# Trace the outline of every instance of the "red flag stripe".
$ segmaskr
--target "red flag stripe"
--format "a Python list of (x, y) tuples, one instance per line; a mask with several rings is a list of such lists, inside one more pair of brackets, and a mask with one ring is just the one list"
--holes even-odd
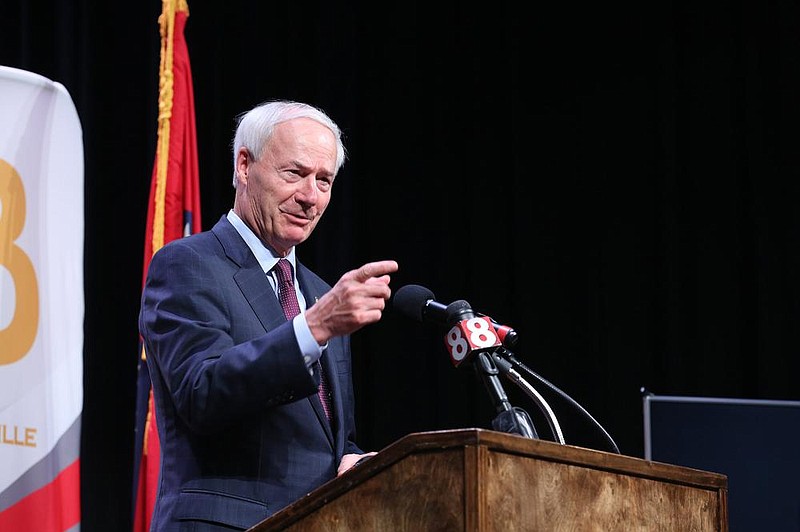
[[(158, 141), (152, 175), (147, 218), (143, 267), (143, 285), (152, 255), (165, 244), (187, 234), (201, 232), (199, 177), (192, 78), (188, 50), (184, 36), (185, 26), (189, 15), (187, 2), (183, 0), (163, 0), (159, 21), (162, 39), (159, 90)], [(160, 465), (160, 444), (157, 431), (149, 378), (145, 361), (146, 353), (142, 350), (139, 368), (139, 404), (146, 400), (146, 415), (137, 415), (137, 437), (141, 438), (141, 454), (138, 467), (134, 472), (135, 481), (133, 527), (134, 532), (144, 532), (148, 530), (155, 502)]]

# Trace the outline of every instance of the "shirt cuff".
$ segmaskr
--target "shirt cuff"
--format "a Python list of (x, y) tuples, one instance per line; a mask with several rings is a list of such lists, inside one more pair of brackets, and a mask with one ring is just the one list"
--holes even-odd
[(304, 314), (301, 313), (293, 318), (293, 326), (303, 358), (305, 365), (310, 370), (319, 359), (327, 345), (320, 346), (315, 339), (312, 334), (305, 318)]

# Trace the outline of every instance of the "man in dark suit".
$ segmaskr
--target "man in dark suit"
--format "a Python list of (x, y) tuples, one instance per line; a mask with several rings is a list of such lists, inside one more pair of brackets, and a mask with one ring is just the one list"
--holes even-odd
[[(395, 260), (371, 262), (347, 273), (332, 287), (298, 261), (295, 247), (309, 237), (328, 205), (334, 180), (346, 157), (339, 128), (323, 111), (302, 103), (275, 100), (258, 106), (240, 117), (233, 144), (235, 200), (233, 209), (219, 220), (210, 231), (172, 241), (152, 257), (143, 294), (139, 323), (151, 376), (161, 448), (161, 473), (151, 531), (245, 530), (353, 466), (365, 453), (356, 445), (349, 334), (380, 319), (390, 293), (389, 275), (398, 269)], [(284, 271), (276, 269), (279, 259), (289, 260)], [(279, 285), (286, 278), (285, 292)]]

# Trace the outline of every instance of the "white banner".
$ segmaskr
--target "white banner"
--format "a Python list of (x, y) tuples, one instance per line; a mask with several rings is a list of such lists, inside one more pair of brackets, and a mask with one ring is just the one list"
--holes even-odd
[(79, 528), (79, 453), (82, 400), (84, 294), (83, 287), (84, 219), (84, 170), (82, 128), (71, 97), (62, 85), (33, 73), (0, 66), (0, 530), (75, 530)]

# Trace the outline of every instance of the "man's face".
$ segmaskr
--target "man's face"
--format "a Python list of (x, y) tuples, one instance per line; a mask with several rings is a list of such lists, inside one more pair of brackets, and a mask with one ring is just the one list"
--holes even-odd
[(309, 237), (325, 210), (330, 200), (337, 156), (337, 148), (335, 136), (328, 128), (313, 120), (306, 118), (297, 118), (278, 124), (258, 160), (243, 147), (237, 156), (237, 171), (238, 181), (234, 210), (262, 241), (268, 244), (281, 256), (287, 254), (290, 248), (304, 241)]

